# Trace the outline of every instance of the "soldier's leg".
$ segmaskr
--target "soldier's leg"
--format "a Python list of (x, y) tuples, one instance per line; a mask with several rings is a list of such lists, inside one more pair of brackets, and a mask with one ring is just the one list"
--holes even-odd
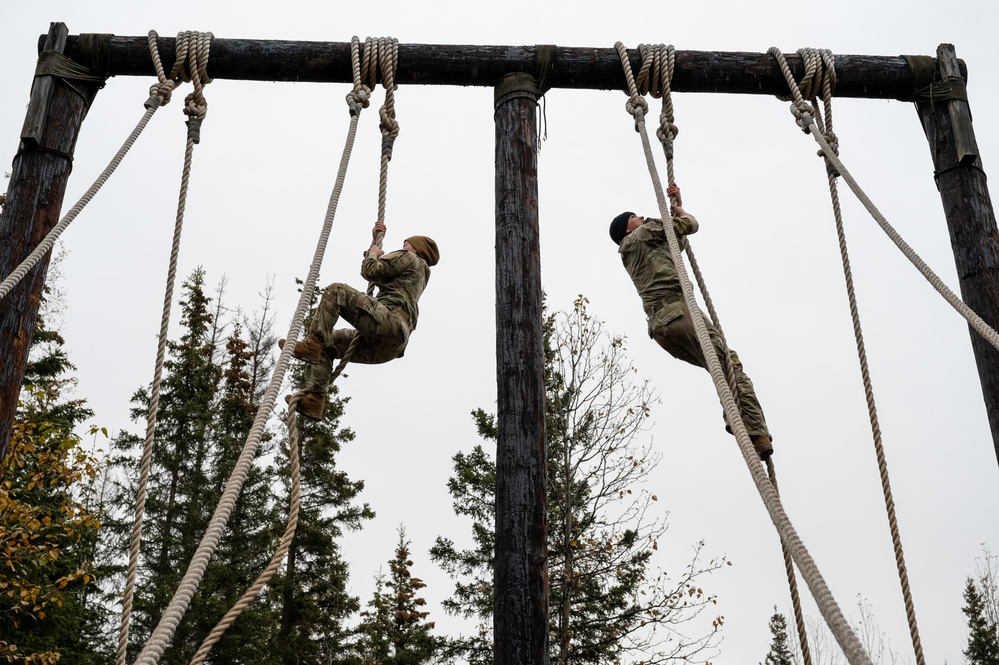
[[(669, 315), (669, 321), (664, 326), (652, 327), (653, 336), (659, 344), (673, 356), (688, 363), (706, 368), (707, 365), (691, 319), (684, 308), (680, 316)], [(745, 373), (737, 353), (729, 349), (729, 357), (734, 371), (741, 415), (749, 435), (754, 439), (754, 443), (759, 439), (771, 440), (764, 416), (751, 380)], [(725, 350), (719, 333), (712, 323), (704, 316), (705, 325), (713, 346), (720, 361), (724, 361)]]
[(343, 283), (334, 283), (325, 288), (318, 308), (312, 319), (310, 326), (310, 333), (319, 339), (324, 346), (328, 346), (334, 332), (334, 328), (342, 314), (346, 320), (351, 321), (350, 315), (356, 306), (358, 296), (367, 296), (360, 291)]

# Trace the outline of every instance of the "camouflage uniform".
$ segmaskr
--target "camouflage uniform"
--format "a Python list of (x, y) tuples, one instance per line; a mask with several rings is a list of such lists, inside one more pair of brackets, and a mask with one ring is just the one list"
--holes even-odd
[(342, 358), (354, 335), (354, 330), (346, 329), (333, 330), (341, 315), (362, 336), (351, 359), (353, 363), (376, 364), (383, 363), (403, 356), (411, 332), (415, 329), (419, 313), (418, 301), (430, 278), (430, 268), (424, 259), (406, 250), (399, 250), (374, 258), (366, 255), (361, 265), (361, 276), (379, 287), (377, 295), (372, 297), (345, 284), (335, 283), (325, 288), (318, 310), (311, 321), (310, 334), (319, 340), (326, 352), (320, 362), (306, 365), (305, 382), (307, 391), (325, 394), (328, 389), (332, 372), (332, 360)]
[[(670, 252), (662, 220), (648, 219), (641, 226), (625, 236), (618, 246), (622, 261), (642, 299), (643, 307), (648, 318), (648, 333), (659, 345), (676, 358), (700, 367), (707, 367), (692, 321), (684, 301), (681, 287)], [(729, 354), (736, 378), (741, 415), (750, 436), (770, 435), (751, 381), (743, 370), (742, 364), (734, 350), (729, 349)], [(697, 232), (698, 223), (692, 215), (671, 218), (681, 248), (686, 246), (686, 235)], [(708, 333), (719, 359), (723, 358), (723, 349), (720, 335), (708, 318), (703, 317)]]

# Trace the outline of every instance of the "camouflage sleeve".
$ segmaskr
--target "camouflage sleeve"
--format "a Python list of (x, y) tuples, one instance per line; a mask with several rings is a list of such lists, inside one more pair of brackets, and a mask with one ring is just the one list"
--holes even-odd
[(674, 230), (679, 236), (689, 235), (697, 232), (699, 225), (695, 217), (689, 213), (683, 216), (672, 218)]
[(416, 267), (417, 256), (408, 251), (400, 250), (385, 254), (377, 258), (366, 256), (361, 265), (361, 276), (367, 281), (381, 284), (391, 280), (401, 274)]

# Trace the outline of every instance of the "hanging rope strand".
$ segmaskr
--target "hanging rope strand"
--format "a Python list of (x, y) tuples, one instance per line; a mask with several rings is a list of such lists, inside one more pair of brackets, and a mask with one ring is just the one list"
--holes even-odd
[[(151, 462), (151, 456), (158, 410), (167, 337), (180, 245), (186, 198), (192, 161), (194, 141), (189, 136), (186, 142), (183, 169), (160, 326), (154, 372), (147, 414), (146, 435), (141, 458), (135, 511), (130, 541), (129, 561), (123, 598), (116, 664), (123, 665), (126, 661), (130, 620), (141, 540), (141, 534)], [(148, 35), (148, 43), (159, 83), (152, 88), (150, 100), (169, 101), (169, 94), (181, 79), (165, 76), (157, 45), (157, 33), (151, 30)], [(186, 60), (188, 52), (188, 40), (178, 37), (177, 58)], [(179, 66), (175, 63), (174, 70)]]
[[(69, 211), (52, 229), (39, 244), (0, 284), (0, 301), (4, 298), (52, 248), (56, 241), (101, 189), (123, 160), (158, 109), (169, 102), (176, 83), (162, 75), (162, 65), (157, 54), (153, 61), (161, 79), (160, 83), (154, 84), (150, 90), (150, 97), (144, 104), (146, 111), (135, 127), (100, 175)], [(150, 40), (155, 40), (155, 32), (151, 32)]]
[[(350, 118), (350, 122), (337, 176), (329, 201), (324, 223), (310, 269), (302, 290), (297, 309), (268, 392), (274, 387), (280, 387), (290, 357), (289, 350), (293, 349), (312, 301), (322, 262), (343, 187), (356, 135), (360, 112), (369, 105), (371, 89), (362, 80), (359, 39), (354, 36), (351, 45), (354, 88), (346, 97)], [(289, 517), (286, 529), (278, 548), (265, 569), (253, 584), (227, 613), (202, 644), (192, 660), (190, 665), (200, 664), (235, 620), (269, 582), (290, 548), (297, 526), (300, 503), (300, 471), (297, 421), (294, 415), (302, 392), (291, 395), (287, 415), (289, 434), (289, 459), (292, 482), (289, 504)], [(346, 362), (342, 360), (330, 382), (336, 379)], [(357, 344), (353, 341), (344, 357), (348, 360)], [(258, 421), (262, 417), (258, 411)]]
[[(912, 643), (917, 665), (925, 664), (907, 572), (877, 411), (855, 291), (837, 185), (838, 169), (823, 149), (818, 154), (825, 159), (828, 182), (849, 304), (872, 433), (901, 589)], [(805, 72), (801, 86), (796, 84), (782, 53), (777, 48), (771, 48), (770, 53), (774, 56), (781, 68), (802, 118), (809, 114), (814, 122), (808, 123), (816, 128), (828, 147), (831, 154), (838, 157), (838, 140), (833, 131), (831, 99), (835, 83), (835, 62), (829, 50), (803, 49), (798, 50), (805, 64)], [(824, 119), (816, 98), (820, 90), (825, 114)]]
[[(691, 318), (705, 357), (707, 366), (748, 468), (774, 524), (785, 541), (805, 579), (827, 624), (839, 643), (851, 665), (871, 665), (871, 660), (844, 617), (810, 555), (791, 524), (776, 492), (763, 470), (736, 405), (719, 360), (709, 339), (706, 327), (694, 300), (693, 289), (682, 261), (679, 245), (671, 224), (664, 224), (667, 239)], [(667, 203), (657, 172), (644, 122), (644, 116), (647, 106), (637, 91), (624, 44), (617, 42), (617, 47), (628, 85), (629, 97), (626, 108), (635, 119), (636, 128), (640, 134), (647, 164), (661, 214), (667, 218)]]
[[(671, 45), (640, 45), (639, 50), (642, 57), (642, 66), (635, 78), (638, 91), (662, 98), (662, 105), (656, 135), (660, 142), (666, 159), (668, 183), (672, 185), (675, 181), (674, 156), (674, 140), (678, 133), (672, 99), (671, 84), (675, 69), (675, 48)], [(719, 357), (737, 408), (741, 413), (741, 397), (724, 330), (688, 237), (685, 247), (688, 260), (708, 312), (709, 318), (717, 330), (724, 353)], [(810, 653), (798, 589), (790, 554), (782, 538), (781, 541), (786, 573), (804, 665), (811, 665)], [(768, 469), (773, 470), (772, 458), (767, 458)], [(678, 203), (670, 196), (671, 205)], [(775, 483), (774, 488), (779, 493)]]

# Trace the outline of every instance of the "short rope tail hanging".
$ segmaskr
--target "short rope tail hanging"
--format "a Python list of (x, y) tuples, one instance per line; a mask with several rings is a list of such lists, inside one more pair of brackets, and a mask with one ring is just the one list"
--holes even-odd
[(95, 196), (118, 167), (146, 127), (158, 108), (168, 103), (176, 83), (163, 77), (160, 82), (152, 86), (148, 100), (144, 104), (146, 110), (130, 134), (105, 168), (90, 187), (67, 213), (52, 229), (39, 244), (0, 284), (0, 301), (4, 298), (53, 247), (56, 241)]
[[(860, 320), (837, 186), (838, 169), (823, 149), (817, 155), (824, 157), (851, 316), (877, 460), (902, 594), (912, 643), (917, 665), (926, 665), (921, 644), (897, 520), (886, 459)], [(829, 50), (799, 49), (798, 54), (804, 62), (804, 74), (800, 83), (796, 83), (784, 56), (778, 49), (772, 48), (768, 51), (774, 56), (784, 75), (791, 93), (793, 113), (801, 122), (807, 122), (806, 131), (815, 131), (823, 138), (831, 154), (838, 157), (838, 140), (833, 131), (832, 112), (832, 98), (835, 85), (835, 59)], [(821, 93), (822, 108), (816, 100)], [(804, 117), (810, 117), (812, 121), (804, 121)]]
[[(124, 665), (126, 660), (130, 620), (141, 540), (141, 533), (161, 386), (168, 330), (192, 160), (194, 144), (198, 142), (197, 134), (191, 131), (191, 119), (189, 119), (184, 162), (158, 340), (158, 345), (147, 415), (146, 437), (141, 458), (135, 512), (130, 541), (129, 561), (123, 598), (116, 664)], [(149, 31), (148, 43), (159, 83), (153, 86), (147, 106), (157, 106), (157, 101), (169, 100), (169, 92), (181, 82), (190, 80), (194, 82), (195, 90), (187, 100), (198, 100), (196, 104), (185, 103), (184, 113), (201, 123), (208, 105), (204, 100), (203, 87), (210, 80), (204, 72), (208, 59), (212, 37), (211, 33), (184, 32), (177, 36), (176, 64), (168, 78), (164, 72), (158, 49), (156, 31)], [(195, 75), (187, 76), (186, 71), (192, 71)]]
[[(656, 135), (662, 146), (666, 161), (668, 182), (671, 186), (675, 181), (674, 154), (674, 141), (678, 133), (675, 117), (671, 91), (671, 85), (675, 69), (675, 50), (673, 45), (650, 45), (640, 44), (641, 66), (635, 77), (636, 88), (641, 95), (650, 94), (655, 98), (662, 98), (662, 105)], [(727, 340), (705, 280), (695, 257), (692, 244), (688, 237), (684, 249), (708, 311), (709, 317), (716, 329), (724, 352), (720, 359), (737, 407), (741, 411), (738, 384), (728, 350)], [(803, 661), (803, 665), (812, 665), (804, 617), (791, 555), (786, 544), (781, 538), (782, 554)], [(768, 472), (775, 491), (779, 494), (772, 456), (767, 461)], [(671, 204), (679, 203), (671, 195)]]
[[(362, 82), (359, 38), (354, 36), (351, 45), (354, 88), (345, 96), (351, 118), (337, 174), (316, 248), (288, 334), (256, 421), (262, 427), (271, 413), (263, 413), (265, 406), (271, 409), (291, 358), (291, 353), (302, 329), (305, 317), (311, 305), (325, 252), (331, 232), (355, 140), (361, 111), (369, 106), (371, 89)], [(249, 605), (272, 578), (291, 546), (297, 526), (300, 503), (300, 470), (297, 420), (294, 415), (302, 392), (291, 394), (288, 405), (287, 422), (289, 434), (289, 459), (292, 483), (289, 501), (289, 519), (279, 546), (264, 571), (217, 625), (203, 643), (191, 661), (192, 665), (203, 662), (214, 646), (243, 610)], [(246, 458), (251, 464), (259, 439), (259, 435), (251, 454), (245, 448), (239, 464)], [(337, 370), (331, 381), (340, 374)], [(234, 490), (238, 496), (239, 486)]]
[[(663, 224), (670, 250), (688, 309), (709, 370), (725, 412), (748, 468), (773, 522), (790, 551), (808, 585), (827, 624), (843, 650), (850, 665), (872, 665), (872, 661), (846, 620), (810, 555), (789, 520), (773, 485), (764, 473), (735, 402), (722, 368), (693, 295), (693, 288), (683, 264), (678, 241), (671, 224)], [(661, 215), (668, 220), (668, 204), (661, 185), (645, 126), (644, 115), (648, 107), (637, 91), (627, 51), (619, 41), (616, 46), (622, 63), (629, 90), (629, 100), (625, 107), (635, 119), (636, 128), (641, 137), (645, 156)]]

